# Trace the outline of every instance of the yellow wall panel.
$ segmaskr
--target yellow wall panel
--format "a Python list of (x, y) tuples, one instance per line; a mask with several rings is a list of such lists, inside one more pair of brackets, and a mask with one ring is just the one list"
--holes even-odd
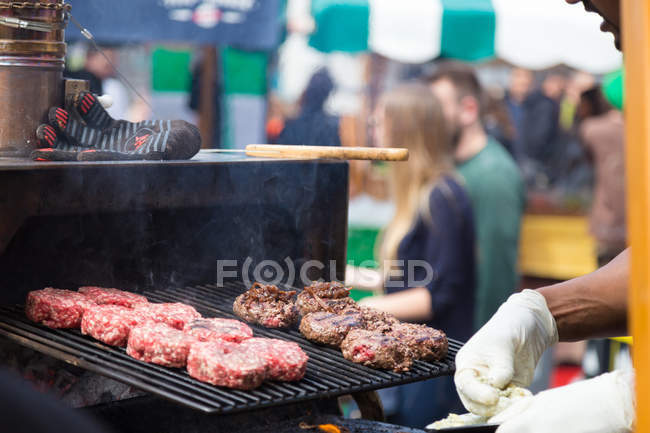
[(526, 214), (523, 219), (521, 235), (519, 264), (522, 275), (563, 280), (573, 278), (594, 271), (597, 267), (596, 243), (594, 238), (590, 235), (587, 218), (582, 216), (536, 215)]

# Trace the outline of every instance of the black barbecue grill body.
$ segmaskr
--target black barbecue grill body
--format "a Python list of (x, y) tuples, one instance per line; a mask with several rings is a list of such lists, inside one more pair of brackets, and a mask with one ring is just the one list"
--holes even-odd
[[(153, 302), (185, 302), (196, 307), (205, 316), (232, 317), (232, 298), (246, 289), (245, 280), (254, 280), (253, 269), (267, 259), (292, 268), (294, 278), (303, 263), (316, 260), (324, 265), (309, 267), (308, 279), (344, 279), (347, 236), (348, 163), (328, 161), (268, 160), (200, 153), (193, 161), (160, 162), (44, 163), (0, 159), (0, 339), (13, 342), (145, 391), (149, 397), (114, 401), (90, 410), (122, 431), (148, 431), (146, 422), (141, 429), (121, 429), (134, 420), (155, 418), (159, 407), (173, 408), (157, 425), (169, 432), (254, 431), (301, 431), (290, 421), (282, 428), (265, 430), (256, 416), (270, 406), (283, 405), (275, 412), (279, 418), (293, 419), (292, 410), (311, 406), (310, 412), (333, 413), (326, 408), (333, 397), (453, 373), (453, 358), (460, 344), (452, 341), (448, 358), (438, 363), (417, 362), (411, 372), (402, 374), (374, 370), (345, 361), (337, 350), (317, 346), (303, 339), (296, 330), (280, 331), (253, 327), (256, 335), (297, 341), (310, 356), (306, 379), (295, 383), (265, 383), (257, 390), (247, 392), (216, 387), (193, 380), (181, 369), (169, 369), (133, 360), (120, 348), (111, 348), (80, 334), (78, 330), (54, 330), (29, 322), (21, 309), (28, 291), (45, 287), (74, 288), (84, 285), (115, 287), (143, 293)], [(221, 284), (220, 260), (236, 261), (239, 274)], [(371, 425), (358, 431), (394, 432), (399, 430)], [(217, 418), (227, 416), (242, 428), (233, 430)], [(241, 424), (238, 417), (251, 414), (251, 424)], [(282, 282), (301, 287), (301, 281)], [(246, 273), (240, 268), (249, 259)], [(291, 268), (281, 271), (291, 277)]]
[(308, 260), (322, 261), (324, 268), (310, 267), (308, 277), (315, 278), (344, 277), (347, 219), (348, 170), (345, 162), (318, 161), (267, 160), (200, 153), (195, 160), (171, 162), (40, 163), (0, 158), (0, 305), (23, 302), (28, 291), (48, 286), (64, 288), (90, 284), (124, 288), (135, 291), (147, 288), (162, 288), (219, 281), (219, 260), (235, 260), (240, 271), (248, 258), (249, 278), (259, 263), (268, 259), (283, 265), (283, 274), (290, 274), (288, 261), (295, 269)]

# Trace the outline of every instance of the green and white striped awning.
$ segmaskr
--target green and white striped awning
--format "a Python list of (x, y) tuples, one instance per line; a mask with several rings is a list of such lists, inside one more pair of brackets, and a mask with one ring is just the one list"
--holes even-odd
[(499, 58), (516, 65), (533, 69), (542, 69), (558, 64), (565, 64), (575, 68), (596, 73), (612, 71), (621, 65), (622, 56), (614, 47), (611, 35), (600, 32), (600, 17), (586, 13), (580, 5), (570, 5), (561, 0), (312, 0), (312, 11), (316, 27), (309, 44), (321, 52), (355, 52), (372, 51), (392, 59), (408, 63), (422, 63), (438, 57), (454, 58), (471, 61)]

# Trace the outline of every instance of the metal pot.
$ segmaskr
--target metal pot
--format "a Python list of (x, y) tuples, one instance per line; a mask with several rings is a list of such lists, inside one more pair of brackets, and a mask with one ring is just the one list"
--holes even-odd
[(24, 157), (37, 147), (35, 132), (39, 125), (47, 121), (47, 112), (50, 107), (63, 105), (63, 72), (66, 47), (64, 41), (64, 5), (61, 0), (0, 1), (0, 17), (40, 23), (51, 24), (56, 28), (50, 31), (39, 31), (26, 28), (14, 28), (0, 22), (0, 156)]

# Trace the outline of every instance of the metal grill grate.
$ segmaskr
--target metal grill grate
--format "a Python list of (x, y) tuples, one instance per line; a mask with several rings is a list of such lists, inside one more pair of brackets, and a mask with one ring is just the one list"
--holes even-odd
[[(31, 322), (25, 317), (22, 306), (0, 306), (0, 333), (26, 346), (72, 364), (109, 377), (186, 406), (208, 413), (227, 413), (295, 402), (377, 389), (452, 374), (454, 370), (453, 358), (462, 344), (450, 339), (448, 357), (440, 362), (430, 362), (416, 361), (409, 372), (399, 373), (371, 369), (345, 360), (339, 351), (310, 343), (295, 330), (275, 330), (252, 326), (255, 335), (288, 340), (297, 342), (309, 356), (307, 371), (304, 379), (298, 382), (266, 382), (260, 387), (251, 391), (235, 390), (213, 386), (191, 378), (184, 369), (167, 368), (138, 361), (128, 356), (123, 348), (110, 347), (83, 335), (77, 330), (60, 330), (48, 328)], [(222, 317), (237, 318), (232, 312), (233, 298), (246, 289), (241, 283), (226, 283), (223, 288), (210, 284), (184, 288), (143, 292), (152, 302), (182, 302), (194, 306), (204, 317)]]

